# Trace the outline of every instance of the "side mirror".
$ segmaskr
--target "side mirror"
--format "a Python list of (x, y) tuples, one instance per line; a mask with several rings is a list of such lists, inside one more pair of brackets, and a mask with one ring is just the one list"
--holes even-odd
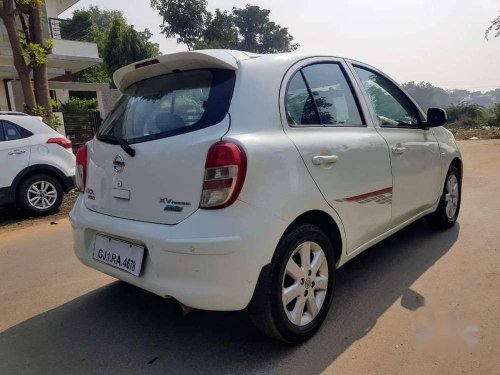
[(447, 120), (447, 116), (446, 111), (440, 108), (429, 108), (427, 112), (427, 121), (426, 126), (429, 127), (437, 127), (446, 124)]

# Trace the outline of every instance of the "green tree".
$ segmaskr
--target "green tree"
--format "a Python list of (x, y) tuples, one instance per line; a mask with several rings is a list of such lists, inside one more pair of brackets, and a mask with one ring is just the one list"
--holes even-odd
[(233, 15), (225, 11), (223, 12), (216, 8), (215, 14), (208, 12), (205, 21), (205, 25), (200, 39), (195, 43), (194, 48), (197, 49), (206, 49), (211, 48), (215, 49), (226, 48), (232, 48), (230, 49), (238, 48), (238, 30), (235, 25)]
[(81, 35), (86, 40), (97, 44), (99, 54), (104, 60), (103, 64), (95, 65), (75, 74), (74, 78), (78, 81), (92, 83), (112, 83), (112, 73), (118, 68), (136, 61), (160, 55), (158, 44), (151, 42), (152, 34), (148, 29), (141, 31), (135, 30), (133, 26), (128, 24), (121, 11), (113, 10), (103, 10), (96, 6), (91, 6), (87, 9), (78, 10), (73, 13), (72, 19), (65, 23), (65, 35), (75, 34), (79, 30), (83, 31)]
[(217, 9), (212, 13), (206, 10), (207, 4), (205, 0), (151, 0), (151, 4), (159, 13), (163, 20), (161, 27), (163, 33), (168, 37), (177, 37), (177, 42), (186, 44), (188, 49), (215, 48), (230, 48), (239, 49), (251, 52), (262, 53), (288, 52), (297, 49), (299, 45), (293, 42), (293, 37), (289, 34), (288, 29), (271, 21), (269, 17), (271, 11), (247, 4), (245, 8), (233, 8), (230, 12)]
[[(424, 82), (416, 83), (413, 81), (406, 83), (402, 85), (405, 89), (415, 100), (424, 110), (431, 107), (447, 107), (453, 104), (453, 95), (449, 92), (439, 87), (434, 86), (428, 82)], [(458, 101), (459, 101), (468, 95), (464, 94), (459, 97)]]
[(478, 123), (484, 120), (485, 116), (485, 109), (479, 105), (467, 104), (461, 104), (459, 105), (450, 107), (446, 109), (448, 118), (448, 122), (451, 123), (466, 119), (469, 119), (473, 121)]
[[(47, 55), (51, 53), (53, 40), (45, 39), (42, 24), (42, 20), (44, 16), (44, 0), (1, 0), (0, 5), (0, 16), (6, 29), (12, 51), (14, 66), (21, 82), (26, 108), (29, 112), (41, 114), (49, 125), (54, 121), (48, 88)], [(33, 83), (31, 79), (31, 73), (33, 77)]]
[(133, 26), (128, 26), (123, 19), (117, 17), (113, 19), (107, 38), (103, 53), (103, 61), (107, 71), (111, 75), (118, 69), (134, 62), (159, 55), (159, 49), (157, 44), (149, 42), (152, 33), (147, 29), (142, 32), (137, 32)]
[(105, 10), (91, 4), (87, 10), (85, 11), (89, 13), (92, 22), (95, 27), (101, 30), (109, 30), (113, 19), (118, 18), (125, 22), (127, 22), (122, 12), (118, 10)]
[(280, 26), (269, 20), (270, 11), (266, 9), (262, 9), (258, 6), (252, 6), (247, 4), (245, 8), (233, 8), (233, 13), (236, 27), (238, 28), (240, 36), (240, 43), (239, 48), (247, 51), (259, 53), (271, 53), (291, 51), (297, 49), (298, 44), (292, 44), (293, 38), (288, 32), (288, 29)]
[(65, 22), (61, 22), (60, 26), (60, 30), (62, 39), (74, 40), (79, 41), (87, 41), (89, 42), (94, 40), (93, 31), (93, 23), (91, 18), (91, 14), (85, 10), (76, 10), (73, 14), (73, 18)]
[(492, 20), (490, 25), (486, 30), (485, 35), (485, 37), (488, 41), (489, 37), (488, 39), (490, 33), (494, 33), (494, 37), (496, 37), (500, 36), (500, 15), (498, 15), (496, 19)]
[(177, 42), (186, 44), (188, 49), (192, 49), (201, 37), (206, 24), (205, 22), (207, 14), (206, 7), (208, 3), (204, 0), (151, 0), (151, 6), (157, 9), (163, 20), (162, 26), (160, 24), (161, 32), (167, 37), (177, 37)]
[(488, 94), (494, 96), (497, 102), (500, 102), (500, 88), (497, 88), (497, 89), (486, 92), (486, 94)]
[(104, 65), (106, 69), (110, 75), (116, 70), (124, 65), (121, 64), (124, 52), (123, 50), (124, 44), (124, 37), (126, 30), (126, 23), (118, 18), (114, 18), (112, 22), (110, 29), (107, 35), (106, 44), (102, 56)]

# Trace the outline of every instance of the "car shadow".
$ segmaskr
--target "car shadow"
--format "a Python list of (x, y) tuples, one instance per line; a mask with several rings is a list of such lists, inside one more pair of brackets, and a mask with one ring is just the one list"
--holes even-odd
[(350, 346), (369, 332), (383, 313), (400, 298), (403, 308), (414, 311), (423, 305), (425, 297), (411, 290), (410, 286), (450, 249), (457, 239), (460, 228), (458, 224), (448, 231), (438, 232), (429, 229), (425, 221), (420, 220), (357, 257), (338, 271), (334, 302), (323, 327), (309, 342), (298, 346), (292, 346), (268, 339), (257, 331), (243, 312), (230, 313), (195, 311), (183, 317), (177, 315), (174, 303), (120, 282), (115, 282), (80, 297), (54, 309), (34, 317), (0, 333), (0, 373), (68, 374), (83, 373), (238, 373), (320, 373)]

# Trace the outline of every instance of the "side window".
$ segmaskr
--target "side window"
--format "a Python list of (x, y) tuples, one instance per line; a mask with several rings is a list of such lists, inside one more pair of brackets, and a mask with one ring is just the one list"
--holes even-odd
[(310, 89), (313, 97), (323, 125), (364, 125), (360, 113), (352, 92), (342, 70), (338, 64), (328, 63), (321, 63), (314, 65), (308, 66), (303, 69), (303, 73)]
[(3, 126), (1, 122), (0, 123), (0, 142), (6, 141), (5, 140), (4, 132), (3, 130)]
[(417, 108), (403, 92), (399, 88), (386, 78), (372, 71), (356, 66), (354, 68), (358, 76), (362, 82), (370, 100), (381, 126), (399, 126), (404, 127), (413, 126), (417, 126), (419, 122), (419, 116)]
[(293, 126), (301, 125), (305, 126), (310, 125), (318, 125), (320, 122), (312, 99), (308, 89), (305, 83), (301, 72), (299, 71), (292, 78), (287, 89), (286, 98), (286, 112), (288, 123)]
[(9, 141), (16, 140), (24, 138), (19, 128), (13, 124), (7, 122), (3, 122), (3, 126), (4, 132), (5, 141)]

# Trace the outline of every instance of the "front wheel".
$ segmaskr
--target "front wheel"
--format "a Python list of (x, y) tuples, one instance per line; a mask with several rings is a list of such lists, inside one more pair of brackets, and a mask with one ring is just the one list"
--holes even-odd
[(461, 175), (457, 167), (451, 165), (448, 171), (445, 184), (438, 207), (435, 212), (429, 215), (428, 218), (431, 225), (439, 229), (447, 229), (454, 225), (457, 220), (459, 214), (461, 202), (461, 185), (462, 187)]
[(335, 271), (334, 251), (328, 237), (316, 226), (305, 224), (293, 229), (283, 237), (279, 244), (271, 265), (271, 276), (267, 288), (268, 292), (262, 313), (250, 316), (255, 325), (268, 336), (292, 343), (300, 343), (314, 335), (324, 321), (332, 301)]

